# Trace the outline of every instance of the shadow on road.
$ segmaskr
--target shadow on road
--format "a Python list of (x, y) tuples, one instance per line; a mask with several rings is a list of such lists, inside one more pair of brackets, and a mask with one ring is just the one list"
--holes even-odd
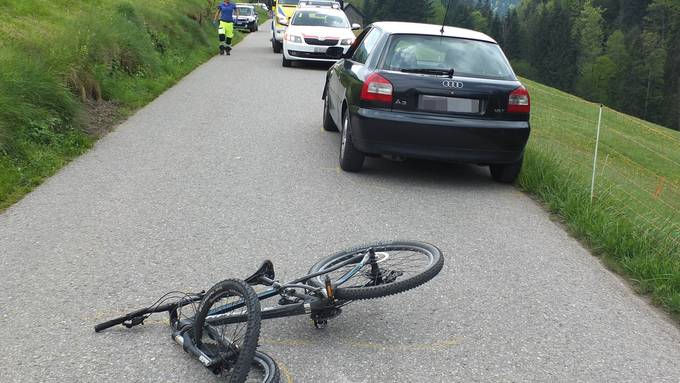
[(335, 63), (324, 62), (302, 61), (298, 61), (300, 62), (293, 61), (293, 68), (299, 69), (320, 70), (326, 71)]
[(421, 186), (440, 187), (452, 187), (497, 188), (498, 184), (493, 182), (489, 174), (488, 168), (471, 164), (461, 164), (413, 159), (409, 159), (402, 161), (394, 161), (382, 158), (367, 158), (361, 173), (358, 173), (363, 177), (377, 177), (383, 182), (398, 184), (417, 184)]
[[(482, 190), (489, 189), (496, 189), (501, 186), (508, 186), (497, 183), (492, 180), (487, 166), (479, 166), (475, 164), (464, 164), (414, 159), (408, 159), (396, 161), (381, 157), (366, 157), (362, 170), (358, 173), (344, 173), (358, 179), (371, 180), (394, 185), (394, 187), (405, 184), (412, 186), (426, 186), (435, 188), (448, 187), (478, 188)], [(340, 140), (339, 134), (328, 133), (323, 135), (325, 143), (332, 148), (330, 152), (324, 154), (324, 156), (332, 157), (332, 161), (337, 165), (337, 157), (339, 152)]]

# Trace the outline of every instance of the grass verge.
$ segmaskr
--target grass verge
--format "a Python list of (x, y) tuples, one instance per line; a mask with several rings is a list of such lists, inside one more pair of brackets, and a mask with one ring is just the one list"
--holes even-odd
[[(160, 0), (153, 2), (135, 2), (123, 0), (38, 0), (31, 2), (20, 0), (8, 0), (0, 3), (0, 120), (0, 212), (10, 206), (71, 160), (89, 149), (106, 128), (87, 129), (92, 109), (85, 106), (108, 104), (115, 112), (103, 123), (110, 126), (152, 100), (217, 52), (217, 36), (211, 21), (216, 0)], [(237, 30), (234, 42), (240, 41), (245, 35)], [(263, 11), (260, 15), (264, 23), (267, 14)]]
[(680, 134), (606, 109), (602, 131), (595, 198), (591, 204), (590, 187), (597, 119), (597, 105), (530, 81), (525, 81), (532, 94), (532, 138), (528, 146), (523, 170), (518, 181), (519, 186), (542, 201), (550, 211), (558, 215), (573, 235), (590, 247), (595, 255), (599, 256), (608, 267), (626, 277), (640, 293), (650, 295), (653, 302), (668, 311), (676, 320), (680, 320), (680, 234), (674, 186), (680, 175), (680, 168), (675, 163), (680, 152), (673, 153), (673, 145), (680, 144)]

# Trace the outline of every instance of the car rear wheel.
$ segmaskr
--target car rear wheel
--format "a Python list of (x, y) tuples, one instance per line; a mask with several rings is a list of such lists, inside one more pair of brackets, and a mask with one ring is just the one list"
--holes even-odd
[(329, 131), (333, 132), (338, 131), (338, 127), (336, 125), (333, 121), (329, 111), (328, 100), (328, 93), (324, 98), (323, 124), (323, 128), (325, 131)]
[(523, 155), (517, 162), (509, 164), (494, 164), (490, 165), (490, 171), (493, 179), (498, 182), (505, 183), (513, 183), (518, 176), (521, 170), (523, 162)]
[(342, 170), (350, 172), (359, 172), (363, 166), (365, 154), (355, 148), (352, 139), (352, 132), (349, 111), (345, 111), (343, 118), (343, 125), (341, 135), (340, 162), (340, 166)]
[(292, 65), (292, 61), (285, 58), (285, 54), (283, 57), (282, 55), (282, 66), (285, 67), (291, 67)]

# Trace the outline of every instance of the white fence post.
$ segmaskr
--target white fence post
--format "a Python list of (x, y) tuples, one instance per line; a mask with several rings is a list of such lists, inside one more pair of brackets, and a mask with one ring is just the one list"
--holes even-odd
[(596, 166), (598, 153), (600, 133), (603, 106), (601, 103), (600, 106), (598, 121), (596, 139), (594, 157), (591, 186), (591, 192), (590, 199), (592, 204), (594, 196), (594, 191), (596, 171)]

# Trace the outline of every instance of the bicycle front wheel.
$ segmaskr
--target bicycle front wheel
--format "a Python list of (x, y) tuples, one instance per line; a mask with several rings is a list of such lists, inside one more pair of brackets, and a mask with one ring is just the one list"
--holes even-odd
[[(214, 373), (227, 376), (230, 383), (244, 383), (247, 377), (255, 356), (260, 330), (260, 304), (254, 289), (242, 280), (229, 279), (218, 283), (208, 290), (200, 304), (194, 325), (194, 337), (197, 347), (212, 359), (220, 362), (210, 367)], [(228, 313), (242, 317), (244, 321), (236, 323), (218, 324), (211, 323), (210, 317), (218, 312), (222, 313), (228, 307)]]
[(443, 266), (444, 260), (440, 250), (436, 247), (428, 243), (413, 241), (391, 241), (379, 243), (362, 245), (336, 253), (318, 262), (310, 269), (309, 274), (321, 272), (327, 270), (360, 254), (366, 254), (372, 249), (375, 253), (375, 260), (373, 264), (367, 264), (357, 271), (353, 272), (356, 266), (360, 263), (361, 259), (343, 266), (338, 269), (311, 279), (309, 283), (322, 288), (327, 274), (335, 288), (334, 294), (337, 299), (344, 300), (354, 300), (378, 298), (403, 292), (421, 285), (430, 280), (439, 273)]
[(246, 380), (245, 383), (280, 383), (280, 371), (277, 364), (268, 354), (258, 351), (256, 351), (255, 356)]

